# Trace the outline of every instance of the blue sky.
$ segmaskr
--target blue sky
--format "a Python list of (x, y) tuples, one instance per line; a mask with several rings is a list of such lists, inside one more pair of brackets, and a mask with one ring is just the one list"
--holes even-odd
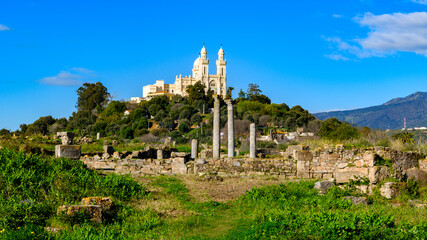
[(228, 86), (233, 86), (237, 90), (242, 89), (246, 90), (249, 83), (258, 83), (262, 91), (278, 104), (284, 102), (291, 106), (300, 105), (312, 112), (340, 109), (351, 109), (381, 104), (395, 97), (402, 97), (417, 91), (427, 91), (427, 0), (373, 0), (225, 1), (65, 1), (38, 1), (2, 0), (0, 6), (0, 128), (17, 129), (21, 123), (30, 123), (42, 116), (51, 115), (56, 118), (67, 117), (74, 111), (77, 98), (76, 90), (84, 82), (102, 82), (115, 99), (119, 100), (142, 95), (142, 87), (160, 78), (172, 84), (177, 74), (190, 75), (192, 66), (204, 42), (207, 48), (211, 73), (215, 68), (215, 61), (221, 43), (227, 60)]

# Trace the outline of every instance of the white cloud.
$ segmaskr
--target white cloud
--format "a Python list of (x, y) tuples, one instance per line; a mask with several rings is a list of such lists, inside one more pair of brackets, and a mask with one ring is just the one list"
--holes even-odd
[(88, 69), (80, 67), (75, 67), (71, 68), (71, 70), (79, 73), (88, 75), (89, 76), (95, 77), (96, 75), (95, 76), (95, 71)]
[(340, 61), (348, 61), (349, 59), (349, 58), (342, 56), (344, 55), (338, 54), (328, 54), (326, 55), (325, 56), (325, 57), (333, 60)]
[(402, 13), (398, 13), (378, 15), (374, 15), (370, 13), (366, 13), (363, 17), (358, 17), (354, 19), (362, 26), (366, 26), (372, 31), (368, 33), (367, 38), (357, 40), (364, 49), (369, 49), (386, 52), (389, 51), (397, 51), (412, 52), (426, 56), (427, 56), (427, 12), (415, 12), (406, 14)]
[[(422, 55), (427, 56), (427, 12), (415, 12), (411, 13), (399, 13), (376, 15), (369, 13), (353, 18), (361, 27), (368, 27), (369, 31), (366, 38), (353, 39), (344, 41), (340, 37), (326, 38), (324, 39), (332, 44), (332, 48), (340, 53), (344, 57), (356, 56), (357, 58), (382, 57), (400, 52), (411, 52)], [(331, 58), (334, 54), (324, 56)], [(334, 59), (338, 61), (343, 59)]]
[(427, 0), (412, 0), (412, 2), (414, 2), (420, 4), (427, 5)]
[(8, 27), (8, 26), (0, 24), (0, 31), (7, 31), (11, 29)]
[(91, 77), (95, 76), (93, 71), (88, 69), (82, 68), (71, 68), (71, 70), (69, 71), (60, 71), (60, 73), (54, 76), (48, 77), (43, 78), (39, 80), (40, 83), (48, 85), (70, 86), (78, 86), (82, 84), (82, 80), (86, 79), (87, 77)]
[[(366, 58), (374, 56), (380, 57), (385, 55), (381, 53), (373, 50), (368, 50), (362, 49), (362, 47), (357, 45), (357, 43), (349, 43), (345, 41), (338, 37), (334, 37), (324, 39), (332, 44), (331, 48), (336, 49), (338, 52), (343, 53), (341, 54), (336, 54), (324, 55), (327, 57), (336, 60), (349, 60), (349, 58), (342, 55), (343, 54), (348, 54), (351, 55), (355, 56), (359, 58)], [(335, 59), (330, 57), (335, 55)], [(340, 55), (342, 57), (340, 57), (336, 55)]]
[(341, 18), (344, 16), (337, 14), (333, 14), (332, 17), (335, 18)]

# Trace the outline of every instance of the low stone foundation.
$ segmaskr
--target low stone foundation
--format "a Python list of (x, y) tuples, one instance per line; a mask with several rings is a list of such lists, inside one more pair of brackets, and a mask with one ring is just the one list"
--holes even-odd
[[(381, 147), (362, 149), (345, 149), (341, 147), (325, 147), (310, 151), (306, 146), (289, 146), (283, 157), (271, 158), (229, 158), (215, 159), (211, 158), (190, 160), (190, 153), (171, 152), (169, 158), (155, 159), (155, 154), (125, 154), (126, 158), (102, 158), (97, 155), (92, 157), (86, 156), (80, 159), (90, 168), (123, 174), (146, 175), (190, 174), (203, 175), (203, 174), (225, 176), (276, 176), (280, 178), (296, 178), (335, 179), (337, 183), (345, 183), (356, 176), (362, 178), (369, 179), (371, 184), (376, 184), (385, 179), (391, 177), (401, 180), (406, 177), (406, 171), (412, 169), (427, 170), (426, 161), (421, 154), (412, 152), (401, 152)], [(143, 155), (150, 155), (152, 158), (138, 158)], [(117, 157), (121, 154), (112, 154)]]

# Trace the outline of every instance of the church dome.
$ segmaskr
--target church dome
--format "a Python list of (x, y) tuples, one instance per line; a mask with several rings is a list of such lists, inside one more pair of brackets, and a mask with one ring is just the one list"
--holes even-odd
[(193, 66), (196, 66), (200, 65), (200, 57), (198, 57), (194, 62)]
[(200, 53), (203, 54), (207, 54), (207, 51), (204, 45), (203, 48), (202, 48)]

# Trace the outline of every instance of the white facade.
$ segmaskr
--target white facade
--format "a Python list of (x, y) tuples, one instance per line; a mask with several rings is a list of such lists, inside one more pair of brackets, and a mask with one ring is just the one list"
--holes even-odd
[(172, 96), (172, 95), (176, 94), (175, 85), (173, 84), (166, 84), (165, 85), (164, 80), (156, 80), (156, 83), (152, 85), (147, 85), (143, 87), (143, 99), (145, 99), (147, 100), (152, 98), (153, 97), (161, 95), (168, 95)]
[(131, 97), (130, 102), (131, 103), (139, 104), (143, 99), (142, 97)]
[(176, 76), (175, 83), (173, 84), (165, 84), (163, 80), (157, 80), (155, 85), (147, 85), (143, 87), (143, 98), (148, 100), (155, 96), (164, 95), (168, 95), (170, 96), (176, 94), (184, 96), (188, 95), (186, 91), (188, 85), (193, 85), (199, 81), (206, 87), (206, 91), (213, 90), (215, 94), (225, 97), (227, 88), (226, 75), (226, 66), (227, 62), (224, 58), (225, 54), (223, 49), (221, 47), (218, 53), (218, 59), (216, 62), (216, 75), (209, 74), (209, 60), (207, 57), (207, 51), (204, 45), (201, 50), (200, 55), (193, 64), (192, 75), (183, 77), (182, 75)]

